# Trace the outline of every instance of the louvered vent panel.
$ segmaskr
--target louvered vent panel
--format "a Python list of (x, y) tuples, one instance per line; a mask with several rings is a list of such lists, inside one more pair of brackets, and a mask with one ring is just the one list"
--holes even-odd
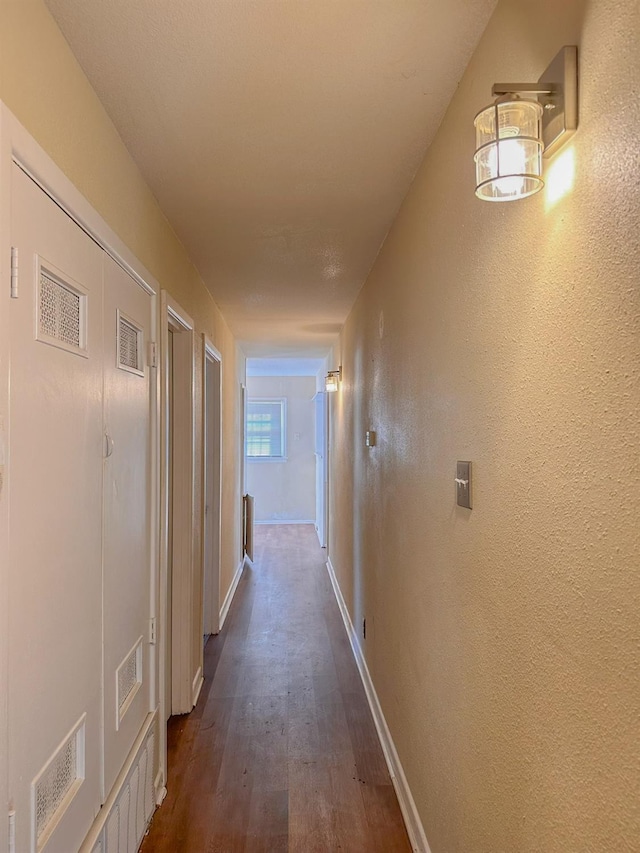
[(145, 814), (145, 797), (146, 777), (148, 758), (148, 751), (146, 748), (141, 754), (139, 766), (139, 781), (137, 793), (136, 826), (136, 836), (141, 837), (144, 831), (146, 825)]
[(84, 777), (84, 716), (52, 756), (32, 784), (33, 824), (38, 851), (46, 842), (50, 833), (60, 820), (81, 784)]
[(119, 366), (137, 371), (141, 371), (143, 367), (142, 363), (141, 342), (141, 330), (122, 316), (119, 316), (119, 340), (118, 344), (119, 360)]
[(155, 735), (153, 729), (147, 740), (147, 754), (146, 777), (144, 788), (145, 794), (145, 804), (144, 808), (145, 822), (148, 823), (152, 816), (156, 806), (155, 797), (155, 784), (154, 773), (156, 765), (155, 747), (156, 743)]
[(39, 310), (39, 331), (41, 335), (78, 349), (82, 349), (82, 296), (41, 270), (40, 275)]
[(128, 850), (137, 850), (137, 826), (138, 822), (137, 817), (138, 796), (140, 780), (139, 763), (134, 769), (131, 775), (130, 784), (130, 791), (131, 797), (129, 811), (129, 825)]
[(107, 822), (105, 836), (105, 853), (134, 853), (138, 850), (156, 806), (155, 801), (154, 776), (156, 769), (156, 734), (154, 726), (150, 731), (138, 753), (136, 762), (132, 768), (123, 786)]
[(119, 853), (119, 827), (120, 807), (117, 803), (113, 808), (106, 825), (105, 841), (106, 843), (106, 853)]
[(134, 853), (136, 848), (129, 848), (129, 835), (128, 831), (129, 823), (130, 804), (131, 799), (129, 781), (125, 785), (119, 800), (120, 810), (120, 816), (118, 836), (118, 849), (119, 853)]

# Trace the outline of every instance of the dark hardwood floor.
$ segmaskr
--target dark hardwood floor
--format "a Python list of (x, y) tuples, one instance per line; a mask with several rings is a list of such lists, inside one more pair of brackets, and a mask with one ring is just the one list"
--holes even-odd
[(325, 566), (325, 558), (312, 525), (257, 526), (255, 563), (246, 567), (223, 632), (208, 641), (205, 651), (205, 681), (197, 707), (190, 715), (169, 720), (169, 773), (167, 798), (155, 814), (142, 853), (257, 853), (345, 851), (349, 853), (411, 851), (399, 808)]

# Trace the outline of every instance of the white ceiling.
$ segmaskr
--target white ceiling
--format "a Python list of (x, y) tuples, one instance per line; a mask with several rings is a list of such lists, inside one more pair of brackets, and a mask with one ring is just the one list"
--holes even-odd
[(45, 0), (177, 234), (183, 242), (232, 329), (249, 355), (324, 355), (357, 296), (495, 4), (495, 0)]

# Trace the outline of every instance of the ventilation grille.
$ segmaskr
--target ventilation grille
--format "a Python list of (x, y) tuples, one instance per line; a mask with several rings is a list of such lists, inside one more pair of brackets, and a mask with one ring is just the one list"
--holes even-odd
[(84, 749), (85, 719), (84, 715), (46, 764), (32, 784), (32, 800), (34, 835), (36, 842), (36, 850), (41, 850), (54, 828), (59, 822), (81, 784), (84, 777)]
[(85, 329), (86, 311), (86, 293), (66, 280), (62, 275), (54, 274), (40, 266), (38, 274), (37, 327), (37, 339), (70, 351), (82, 353), (86, 350), (86, 333)]
[(125, 370), (143, 375), (144, 373), (143, 356), (143, 338), (142, 329), (126, 318), (118, 311), (118, 366)]
[(138, 681), (137, 662), (135, 652), (124, 663), (118, 674), (118, 681), (119, 699), (118, 706), (120, 710), (135, 687)]
[(157, 763), (155, 725), (145, 740), (135, 763), (107, 820), (103, 844), (105, 853), (136, 853), (156, 807), (155, 798), (154, 773)]
[(117, 727), (132, 703), (134, 697), (142, 683), (142, 637), (140, 637), (136, 644), (124, 659), (118, 668), (116, 673), (117, 687), (116, 691), (117, 711)]

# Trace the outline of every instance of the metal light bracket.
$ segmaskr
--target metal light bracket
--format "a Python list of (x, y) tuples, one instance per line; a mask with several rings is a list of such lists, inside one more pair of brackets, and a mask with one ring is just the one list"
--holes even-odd
[(578, 123), (578, 57), (577, 46), (563, 46), (536, 83), (532, 84), (522, 83), (508, 83), (494, 84), (491, 91), (494, 96), (521, 94), (536, 96), (543, 108), (542, 127), (542, 136), (544, 144), (544, 158), (551, 158), (576, 131)]

